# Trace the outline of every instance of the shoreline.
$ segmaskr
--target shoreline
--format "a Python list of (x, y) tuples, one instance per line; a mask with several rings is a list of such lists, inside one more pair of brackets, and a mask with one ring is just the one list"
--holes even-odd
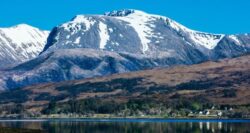
[(0, 122), (158, 122), (162, 123), (167, 122), (205, 122), (220, 122), (241, 123), (250, 123), (250, 119), (231, 118), (217, 118), (219, 119), (213, 118), (26, 118), (16, 119), (0, 118)]

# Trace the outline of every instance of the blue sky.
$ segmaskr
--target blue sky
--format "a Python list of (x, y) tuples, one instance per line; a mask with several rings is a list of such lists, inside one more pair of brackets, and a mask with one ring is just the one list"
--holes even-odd
[(22, 23), (26, 23), (39, 28), (49, 30), (55, 26), (69, 20), (78, 14), (102, 14), (105, 12), (120, 9), (136, 9), (155, 14), (163, 15), (173, 19), (182, 24), (192, 29), (197, 30), (214, 33), (223, 33), (227, 34), (240, 33), (250, 33), (250, 0), (0, 0), (0, 27), (6, 27)]

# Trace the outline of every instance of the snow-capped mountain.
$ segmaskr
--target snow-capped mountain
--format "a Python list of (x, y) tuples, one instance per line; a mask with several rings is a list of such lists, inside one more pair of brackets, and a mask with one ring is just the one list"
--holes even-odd
[[(170, 52), (168, 51), (174, 50), (178, 47), (192, 47), (192, 49), (198, 49), (204, 53), (204, 54), (208, 55), (209, 51), (215, 48), (217, 45), (226, 35), (220, 34), (213, 34), (207, 33), (191, 30), (180, 24), (166, 17), (155, 15), (148, 14), (144, 12), (135, 10), (123, 10), (119, 11), (116, 11), (105, 13), (105, 15), (79, 15), (75, 17), (70, 21), (59, 26), (53, 29), (53, 30), (49, 37), (49, 40), (44, 50), (45, 51), (52, 51), (59, 48), (67, 49), (70, 48), (88, 48), (101, 49), (111, 51), (135, 53), (142, 53), (146, 54), (155, 53), (161, 51)], [(243, 43), (236, 37), (238, 36), (231, 35), (230, 38), (240, 44)]]
[(103, 15), (78, 15), (68, 22), (55, 27), (51, 32), (47, 40), (47, 43), (41, 53), (37, 58), (4, 71), (0, 72), (0, 74), (7, 76), (0, 78), (0, 89), (13, 89), (39, 83), (52, 82), (85, 78), (89, 78), (97, 76), (109, 75), (115, 73), (120, 73), (148, 69), (159, 67), (166, 67), (185, 64), (186, 65), (194, 64), (210, 60), (215, 60), (223, 58), (239, 56), (250, 52), (250, 34), (234, 35), (212, 34), (192, 30), (166, 17), (148, 14), (144, 12), (135, 10), (123, 10), (108, 12)]
[(36, 57), (42, 50), (44, 46), (46, 43), (49, 32), (47, 31), (43, 31), (25, 24), (22, 24), (8, 28), (0, 28), (0, 63), (1, 61), (0, 68), (5, 67), (26, 61)]
[(48, 52), (59, 49), (84, 48), (90, 48), (110, 51), (131, 53), (135, 54), (154, 55), (160, 53), (165, 56), (167, 55), (171, 57), (176, 56), (176, 58), (181, 58), (185, 60), (190, 57), (190, 52), (193, 55), (198, 55), (199, 57), (195, 56), (192, 60), (218, 59), (220, 57), (231, 57), (232, 55), (224, 52), (218, 56), (217, 54), (223, 42), (229, 43), (233, 45), (231, 52), (234, 56), (239, 54), (238, 52), (234, 53), (233, 51), (235, 51), (233, 47), (237, 47), (237, 49), (245, 49), (239, 53), (241, 54), (249, 50), (249, 35), (235, 35), (213, 34), (201, 32), (189, 29), (169, 18), (163, 16), (148, 14), (144, 12), (135, 10), (127, 9), (129, 10), (124, 10), (108, 12), (103, 15), (79, 15), (75, 17), (70, 21), (54, 28), (49, 36), (48, 41), (43, 51), (44, 52)]

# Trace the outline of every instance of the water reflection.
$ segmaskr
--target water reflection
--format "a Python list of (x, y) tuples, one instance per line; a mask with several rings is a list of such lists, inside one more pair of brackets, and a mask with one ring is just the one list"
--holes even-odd
[(0, 126), (3, 127), (24, 128), (27, 129), (40, 129), (45, 132), (52, 133), (90, 133), (88, 132), (95, 133), (151, 133), (184, 133), (188, 132), (203, 133), (246, 133), (250, 131), (250, 123), (246, 123), (214, 122), (166, 122), (162, 123), (158, 122), (98, 122), (68, 121), (53, 121), (47, 122), (49, 121), (37, 122), (38, 121), (29, 122), (0, 122)]

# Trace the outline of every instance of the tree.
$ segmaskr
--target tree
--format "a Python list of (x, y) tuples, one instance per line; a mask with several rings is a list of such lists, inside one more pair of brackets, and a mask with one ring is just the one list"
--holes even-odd
[(12, 108), (11, 113), (16, 114), (23, 114), (25, 109), (24, 108), (22, 104), (20, 103), (17, 104), (16, 103), (14, 108)]
[(48, 107), (42, 112), (45, 114), (56, 114), (57, 113), (56, 110), (56, 102), (52, 100), (51, 102), (50, 100)]

